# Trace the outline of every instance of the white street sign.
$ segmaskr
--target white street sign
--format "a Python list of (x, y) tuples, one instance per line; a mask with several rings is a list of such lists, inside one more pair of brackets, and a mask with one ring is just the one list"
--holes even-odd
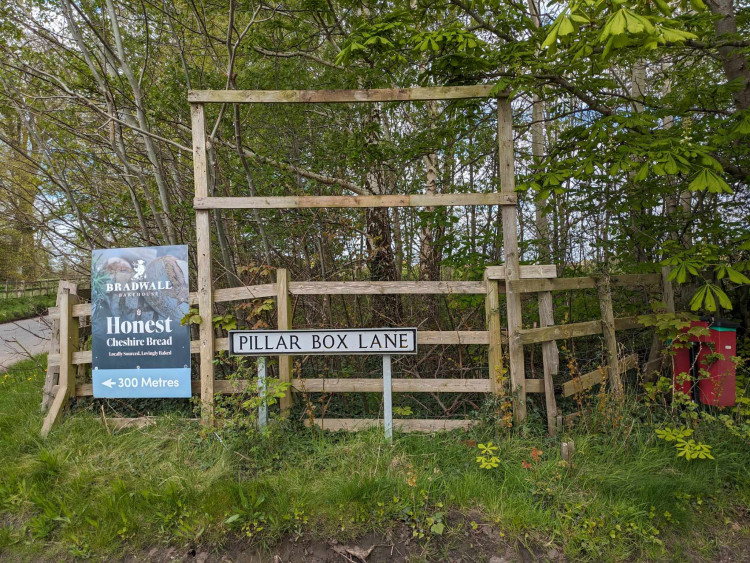
[(356, 355), (396, 355), (417, 353), (417, 328), (379, 328), (375, 329), (312, 330), (240, 330), (230, 331), (229, 338), (230, 355), (305, 355), (316, 354), (331, 355), (335, 354)]

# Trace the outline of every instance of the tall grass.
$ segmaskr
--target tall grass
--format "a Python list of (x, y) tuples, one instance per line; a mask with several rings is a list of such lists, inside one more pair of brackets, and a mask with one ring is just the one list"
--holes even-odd
[(50, 307), (55, 306), (56, 297), (55, 293), (49, 295), (4, 299), (0, 299), (0, 323), (8, 322), (31, 317), (44, 313)]
[[(438, 436), (398, 435), (390, 446), (377, 430), (337, 436), (293, 427), (288, 422), (277, 422), (267, 437), (232, 435), (204, 431), (183, 419), (163, 417), (155, 427), (110, 433), (93, 412), (79, 412), (54, 429), (47, 441), (38, 437), (41, 422), (38, 410), (43, 376), (33, 362), (25, 362), (0, 375), (0, 555), (11, 560), (109, 558), (168, 544), (209, 546), (217, 550), (236, 537), (263, 547), (290, 536), (350, 539), (369, 531), (387, 530), (397, 525), (411, 527), (417, 541), (436, 546), (471, 526), (489, 525), (505, 541), (557, 548), (576, 560), (715, 558), (718, 537), (725, 544), (747, 542), (750, 454), (747, 445), (712, 426), (700, 438), (714, 445), (715, 460), (688, 462), (677, 458), (673, 447), (655, 438), (652, 427), (634, 418), (608, 432), (565, 435), (575, 440), (577, 453), (570, 465), (560, 460), (559, 443), (532, 429), (508, 434), (487, 427)], [(499, 467), (488, 470), (478, 466), (476, 444), (492, 440), (498, 447)]]

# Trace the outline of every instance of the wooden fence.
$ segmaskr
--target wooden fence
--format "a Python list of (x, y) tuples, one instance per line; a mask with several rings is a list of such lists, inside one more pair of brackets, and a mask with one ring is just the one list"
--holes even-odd
[[(559, 426), (553, 381), (559, 365), (556, 340), (602, 333), (608, 354), (606, 369), (610, 386), (615, 393), (621, 393), (620, 372), (633, 361), (618, 358), (615, 331), (637, 326), (632, 318), (614, 318), (609, 284), (629, 286), (659, 286), (659, 275), (556, 279), (555, 266), (520, 266), (519, 261), (511, 104), (505, 93), (493, 94), (493, 84), (449, 87), (318, 91), (190, 91), (195, 186), (197, 289), (190, 302), (197, 303), (201, 319), (199, 340), (192, 342), (191, 351), (200, 354), (200, 380), (194, 383), (194, 392), (201, 395), (201, 417), (204, 424), (213, 424), (215, 394), (242, 391), (249, 382), (232, 383), (214, 378), (215, 351), (227, 349), (227, 339), (215, 337), (212, 320), (216, 303), (259, 298), (276, 298), (279, 329), (292, 329), (292, 308), (289, 296), (347, 294), (473, 294), (485, 296), (486, 331), (422, 331), (418, 336), (419, 345), (479, 344), (488, 346), (488, 377), (474, 380), (430, 379), (393, 381), (395, 392), (500, 392), (498, 381), (503, 371), (503, 342), (506, 342), (514, 417), (517, 422), (525, 421), (527, 393), (544, 393), (550, 434)], [(499, 193), (437, 194), (387, 194), (326, 196), (216, 197), (209, 188), (205, 108), (206, 103), (367, 103), (466, 99), (470, 98), (495, 98), (497, 105), (497, 153)], [(212, 268), (212, 211), (218, 209), (297, 209), (323, 207), (350, 208), (407, 206), (462, 206), (466, 205), (499, 205), (502, 224), (504, 266), (487, 268), (482, 281), (421, 281), (323, 282), (291, 281), (287, 270), (278, 270), (276, 284), (214, 290)], [(90, 313), (90, 307), (63, 291), (59, 300), (59, 350), (52, 350), (44, 403), (51, 406), (44, 425), (45, 434), (60, 415), (68, 397), (91, 395), (91, 386), (82, 382), (82, 366), (91, 362), (91, 351), (78, 351), (77, 322)], [(597, 287), (602, 320), (562, 325), (554, 325), (552, 292), (556, 291)], [(335, 392), (381, 391), (382, 382), (368, 379), (292, 379), (292, 357), (279, 357), (279, 377), (295, 390)], [(523, 346), (542, 343), (543, 379), (526, 379)], [(468, 421), (426, 420), (394, 420), (395, 428), (429, 431), (468, 425)], [(539, 294), (539, 327), (523, 329), (521, 299), (526, 292)], [(379, 421), (326, 420), (326, 428), (356, 428)], [(597, 378), (588, 373), (563, 389), (584, 388)], [(507, 332), (501, 330), (500, 293), (506, 296)], [(281, 412), (289, 412), (291, 395), (280, 400)]]
[[(508, 292), (505, 267), (487, 267), (483, 281), (317, 282), (291, 281), (286, 270), (277, 270), (277, 283), (221, 289), (214, 291), (214, 304), (262, 298), (276, 299), (277, 329), (292, 329), (291, 310), (294, 297), (308, 295), (413, 295), (446, 294), (482, 295), (485, 299), (485, 330), (465, 331), (418, 331), (418, 345), (483, 345), (488, 347), (488, 368), (486, 377), (474, 379), (393, 379), (393, 393), (501, 393), (497, 380), (503, 369), (503, 346), (509, 344), (507, 332), (501, 329), (500, 296)], [(539, 343), (549, 346), (543, 354), (544, 370), (542, 379), (524, 379), (523, 401), (528, 393), (545, 393), (549, 430), (554, 434), (560, 423), (555, 404), (555, 390), (551, 376), (557, 373), (555, 340), (601, 334), (609, 344), (616, 331), (640, 327), (633, 317), (614, 317), (608, 288), (602, 280), (589, 277), (555, 279), (555, 266), (520, 266), (521, 279), (514, 283), (519, 292), (539, 294), (541, 324), (544, 298), (550, 292), (599, 287), (603, 320), (522, 329), (518, 336), (521, 346)], [(45, 435), (59, 419), (70, 397), (91, 397), (93, 391), (87, 366), (91, 364), (92, 352), (79, 349), (79, 332), (91, 314), (91, 304), (79, 302), (75, 284), (61, 281), (58, 296), (58, 306), (49, 310), (53, 326), (43, 409), (48, 410), (43, 429)], [(285, 373), (280, 370), (280, 380), (290, 383), (292, 393), (305, 392), (315, 393), (382, 392), (382, 380), (369, 378), (292, 378), (291, 370)], [(467, 427), (472, 421), (449, 419), (404, 419), (394, 421), (395, 428), (407, 431), (432, 431)], [(212, 403), (214, 395), (244, 392), (252, 385), (252, 381), (213, 379), (209, 387), (203, 377), (193, 381), (193, 394), (206, 399), (205, 390), (210, 387)], [(611, 277), (611, 285), (660, 292), (660, 275), (625, 275)], [(619, 374), (635, 365), (634, 357), (618, 358), (615, 350), (604, 370), (614, 391), (620, 389)], [(594, 370), (564, 384), (560, 390), (564, 397), (602, 382), (602, 370)], [(345, 419), (315, 420), (322, 428), (354, 430), (381, 423), (377, 420)], [(213, 349), (217, 351), (228, 351), (228, 339), (215, 336), (212, 328)], [(107, 419), (115, 428), (139, 423), (131, 419)], [(192, 354), (200, 354), (201, 340), (191, 341)], [(197, 303), (198, 293), (190, 293), (191, 304)], [(282, 407), (282, 413), (290, 408), (289, 400)]]
[[(6, 299), (28, 297), (47, 295), (55, 293), (58, 289), (60, 278), (46, 279), (32, 281), (19, 281), (15, 282), (6, 280), (0, 283), (0, 299)], [(77, 282), (81, 288), (88, 283), (88, 279), (80, 278)]]

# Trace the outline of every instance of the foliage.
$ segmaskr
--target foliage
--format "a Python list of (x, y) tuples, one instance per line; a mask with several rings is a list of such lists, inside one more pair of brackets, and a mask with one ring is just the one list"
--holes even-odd
[(56, 295), (49, 295), (18, 298), (0, 299), (0, 322), (9, 322), (34, 316), (40, 315), (46, 313), (47, 309), (55, 305)]
[(493, 469), (499, 466), (500, 459), (495, 454), (499, 447), (494, 446), (492, 442), (488, 442), (487, 444), (478, 444), (477, 447), (482, 455), (476, 457), (476, 461), (482, 469)]
[[(344, 540), (405, 524), (425, 551), (437, 555), (436, 544), (467, 533), (478, 540), (490, 534), (500, 541), (554, 546), (572, 560), (684, 558), (698, 550), (710, 559), (718, 555), (715, 545), (731, 546), (736, 540), (731, 526), (742, 526), (749, 501), (748, 450), (720, 421), (699, 420), (701, 439), (713, 443), (712, 459), (689, 465), (661, 446), (640, 404), (625, 404), (629, 417), (620, 430), (571, 432), (578, 449), (573, 465), (561, 462), (558, 442), (535, 433), (498, 435), (496, 427), (477, 427), (466, 433), (429, 436), (396, 434), (392, 447), (386, 444), (380, 431), (339, 435), (301, 429), (281, 420), (273, 423), (265, 437), (220, 427), (217, 433), (201, 433), (198, 426), (164, 416), (155, 427), (109, 433), (94, 410), (67, 417), (46, 442), (39, 440), (38, 400), (44, 377), (32, 361), (15, 366), (3, 379), (0, 395), (0, 514), (6, 524), (0, 537), (4, 556), (16, 560), (93, 558), (107, 560), (123, 552), (144, 553), (161, 544), (209, 549), (239, 537), (260, 548), (271, 546), (282, 537), (317, 537)], [(489, 472), (475, 463), (477, 443), (491, 445), (500, 465)]]

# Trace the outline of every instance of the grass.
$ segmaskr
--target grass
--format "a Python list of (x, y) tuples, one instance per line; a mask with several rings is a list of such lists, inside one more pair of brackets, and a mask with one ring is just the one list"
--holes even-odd
[[(561, 462), (559, 443), (530, 428), (524, 434), (483, 427), (471, 431), (434, 436), (398, 435), (391, 447), (377, 431), (339, 435), (324, 434), (278, 423), (265, 438), (208, 432), (178, 419), (165, 417), (154, 428), (109, 433), (92, 410), (69, 417), (44, 441), (38, 436), (41, 423), (38, 408), (44, 376), (32, 360), (15, 365), (0, 382), (0, 561), (106, 559), (165, 545), (195, 545), (217, 550), (238, 538), (264, 548), (284, 538), (336, 538), (344, 542), (367, 532), (408, 526), (430, 554), (475, 527), (488, 526), (511, 545), (521, 542), (533, 550), (554, 547), (575, 560), (715, 560), (720, 546), (748, 546), (747, 513), (750, 497), (750, 448), (717, 424), (703, 424), (694, 436), (713, 445), (714, 460), (686, 461), (677, 457), (673, 446), (655, 437), (652, 427), (635, 417), (613, 427), (611, 415), (590, 421), (590, 432), (564, 436), (575, 440), (577, 453), (572, 465)], [(497, 446), (498, 468), (481, 469), (476, 461), (478, 444), (492, 440)], [(535, 462), (532, 447), (542, 451)]]
[(0, 299), (0, 323), (13, 321), (32, 317), (44, 313), (46, 309), (55, 306), (56, 296), (54, 293), (49, 295), (17, 298)]

